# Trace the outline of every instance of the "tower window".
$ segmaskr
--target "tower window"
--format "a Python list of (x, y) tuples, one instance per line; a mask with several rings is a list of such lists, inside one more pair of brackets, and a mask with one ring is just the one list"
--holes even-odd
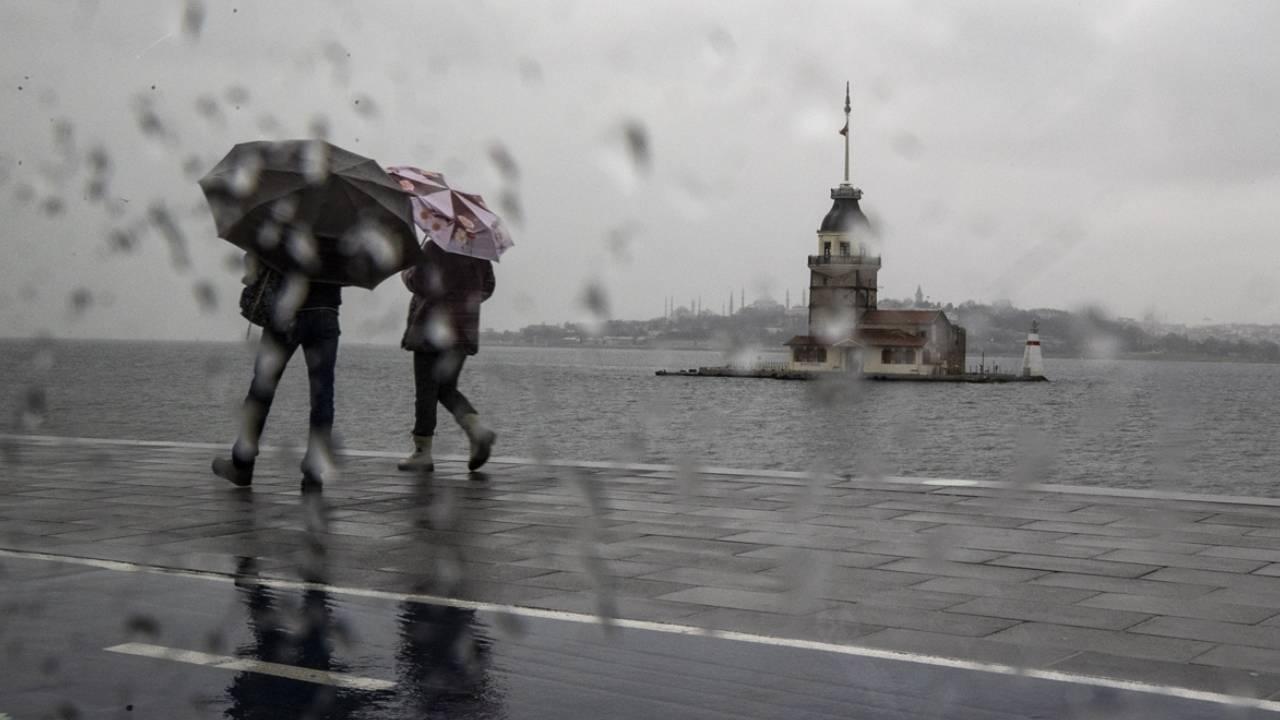
[(831, 254), (831, 242), (827, 241), (823, 243), (823, 255), (828, 258)]
[(846, 242), (840, 242), (840, 249), (841, 255), (846, 256), (850, 255), (850, 243)]

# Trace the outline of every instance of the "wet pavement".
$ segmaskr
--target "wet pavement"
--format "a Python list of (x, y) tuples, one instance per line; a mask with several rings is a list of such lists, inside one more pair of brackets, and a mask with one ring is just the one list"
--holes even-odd
[(207, 474), (211, 446), (8, 438), (0, 458), (0, 646), (6, 670), (0, 677), (0, 717), (885, 717), (889, 718), (1270, 717), (1280, 708), (1280, 662), (1279, 509), (1265, 501), (1160, 496), (1049, 488), (1009, 490), (983, 484), (855, 479), (707, 469), (693, 476), (674, 468), (496, 461), (485, 477), (469, 476), (457, 460), (444, 460), (429, 480), (399, 474), (385, 454), (349, 453), (342, 478), (318, 494), (299, 494), (294, 459), (279, 451), (263, 456), (253, 489), (237, 490)]
[(1, 711), (13, 718), (71, 717), (390, 718), (658, 718), (1045, 718), (1140, 717), (1184, 718), (1275, 717), (1270, 712), (1225, 709), (1221, 704), (1061, 682), (719, 638), (594, 625), (401, 600), (361, 598), (323, 587), (273, 587), (262, 582), (247, 559), (234, 583), (211, 578), (68, 566), (59, 561), (6, 559), (4, 640), (7, 670), (0, 682)]

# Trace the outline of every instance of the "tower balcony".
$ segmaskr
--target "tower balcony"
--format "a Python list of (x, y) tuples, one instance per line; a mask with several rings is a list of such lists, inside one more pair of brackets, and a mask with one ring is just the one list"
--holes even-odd
[(820, 266), (835, 266), (858, 265), (880, 267), (882, 259), (878, 256), (860, 254), (856, 255), (851, 254), (829, 255), (808, 255), (808, 265), (812, 268)]

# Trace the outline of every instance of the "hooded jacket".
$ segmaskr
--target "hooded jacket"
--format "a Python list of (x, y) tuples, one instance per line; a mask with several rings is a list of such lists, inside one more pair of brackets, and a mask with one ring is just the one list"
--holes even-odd
[(410, 301), (406, 328), (401, 345), (403, 349), (418, 352), (441, 352), (454, 349), (473, 355), (479, 351), (480, 305), (492, 295), (497, 285), (490, 261), (448, 252), (429, 241), (424, 244), (422, 261), (402, 273), (402, 280), (413, 295)]

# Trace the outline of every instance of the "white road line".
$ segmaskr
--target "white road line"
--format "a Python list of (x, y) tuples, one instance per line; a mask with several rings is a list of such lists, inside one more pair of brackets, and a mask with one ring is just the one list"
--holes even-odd
[(225, 670), (253, 672), (312, 683), (359, 690), (388, 690), (395, 687), (395, 682), (328, 671), (317, 670), (282, 664), (173, 648), (143, 643), (124, 643), (103, 649), (108, 652), (165, 660)]
[[(1044, 680), (1100, 688), (1107, 688), (1243, 708), (1280, 712), (1280, 701), (1250, 698), (1186, 688), (1072, 673), (1027, 668), (854, 645), (762, 635), (640, 620), (606, 619), (595, 615), (418, 594), (335, 586), (266, 578), (255, 579), (258, 584), (277, 589), (314, 589), (344, 596), (414, 602), (523, 617), (593, 625), (601, 625), (675, 635), (700, 636), (758, 645), (810, 650), (834, 654), (904, 662), (914, 664)], [(230, 583), (235, 581), (234, 576), (222, 573), (202, 572), (34, 552), (0, 549), (0, 557), (6, 557), (66, 563), (110, 570), (176, 576)]]
[[(700, 474), (800, 480), (816, 479), (861, 481), (893, 485), (945, 488), (979, 488), (1020, 492), (1042, 492), (1046, 493), (1212, 503), (1280, 508), (1280, 498), (1219, 495), (1077, 485), (1049, 484), (1017, 484), (1000, 481), (900, 476), (869, 478), (820, 473), (708, 466), (697, 468)], [(161, 441), (107, 438), (73, 437), (0, 433), (0, 440), (45, 445), (92, 445), (213, 450), (227, 450), (228, 444), (181, 441)], [(502, 464), (618, 470), (632, 472), (683, 472), (682, 468), (674, 465), (596, 461), (545, 460), (506, 456), (493, 456), (489, 463)], [(404, 453), (379, 451), (344, 449), (339, 454), (350, 457), (400, 459)], [(463, 455), (436, 455), (437, 459), (457, 462), (467, 460)], [(281, 449), (275, 446), (262, 446), (262, 451), (273, 452)]]

